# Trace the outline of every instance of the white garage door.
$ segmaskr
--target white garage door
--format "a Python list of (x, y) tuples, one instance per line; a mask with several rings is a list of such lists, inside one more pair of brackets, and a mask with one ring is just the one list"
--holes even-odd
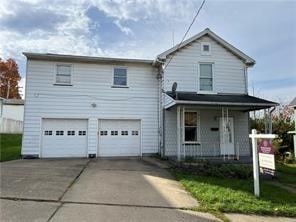
[(42, 149), (41, 156), (44, 157), (86, 157), (87, 149), (87, 120), (75, 119), (43, 119), (42, 124)]
[(98, 139), (99, 143), (98, 148), (98, 152), (99, 156), (140, 156), (140, 120), (100, 120), (99, 123), (99, 137)]

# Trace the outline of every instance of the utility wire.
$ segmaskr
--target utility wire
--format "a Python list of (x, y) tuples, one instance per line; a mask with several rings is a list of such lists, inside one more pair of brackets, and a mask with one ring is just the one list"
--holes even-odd
[[(203, 1), (198, 10), (192, 21), (184, 35), (181, 41), (178, 45), (177, 49), (175, 50), (178, 50), (182, 44), (191, 28), (200, 12), (205, 2), (205, 0), (203, 0)], [(165, 70), (171, 61), (174, 56), (175, 55), (172, 55), (169, 60), (165, 67), (164, 66), (164, 70)]]

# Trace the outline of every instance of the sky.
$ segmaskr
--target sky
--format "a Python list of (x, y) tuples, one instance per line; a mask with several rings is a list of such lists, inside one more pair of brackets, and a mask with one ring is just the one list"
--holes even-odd
[[(0, 9), (0, 57), (4, 59), (13, 58), (17, 60), (22, 78), (21, 86), (25, 81), (25, 64), (26, 60), (22, 52), (58, 53), (63, 54), (116, 57), (153, 59), (159, 54), (173, 46), (173, 38), (175, 44), (180, 42), (200, 5), (202, 0), (89, 0), (52, 0), (48, 1), (34, 0), (23, 1), (13, 0), (1, 0)], [(219, 0), (206, 0), (205, 4), (188, 34), (187, 39), (208, 27), (221, 37), (248, 55), (256, 60), (256, 65), (249, 69), (249, 93), (256, 96), (286, 104), (290, 102), (296, 95), (296, 1), (274, 0), (231, 0), (227, 1)]]

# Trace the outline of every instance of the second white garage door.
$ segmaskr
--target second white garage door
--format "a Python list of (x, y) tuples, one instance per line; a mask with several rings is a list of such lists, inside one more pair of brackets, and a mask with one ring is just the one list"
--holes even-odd
[(99, 120), (99, 125), (98, 152), (99, 156), (140, 156), (141, 133), (140, 132), (140, 120)]

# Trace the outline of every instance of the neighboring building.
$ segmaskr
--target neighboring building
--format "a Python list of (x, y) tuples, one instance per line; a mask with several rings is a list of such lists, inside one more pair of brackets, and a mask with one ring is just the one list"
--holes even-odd
[(134, 156), (139, 156), (159, 153), (173, 159), (181, 160), (189, 156), (196, 158), (238, 158), (251, 156), (248, 137), (248, 112), (252, 110), (265, 109), (278, 104), (251, 96), (247, 93), (247, 68), (254, 65), (255, 61), (219, 37), (207, 28), (204, 31), (186, 41), (179, 47), (174, 47), (161, 54), (154, 60), (125, 59), (34, 53), (24, 53), (27, 59), (25, 118), (22, 152), (23, 156), (49, 157)]
[(23, 125), (24, 107), (24, 100), (18, 99), (8, 99), (0, 98), (0, 133), (22, 133), (23, 129)]

